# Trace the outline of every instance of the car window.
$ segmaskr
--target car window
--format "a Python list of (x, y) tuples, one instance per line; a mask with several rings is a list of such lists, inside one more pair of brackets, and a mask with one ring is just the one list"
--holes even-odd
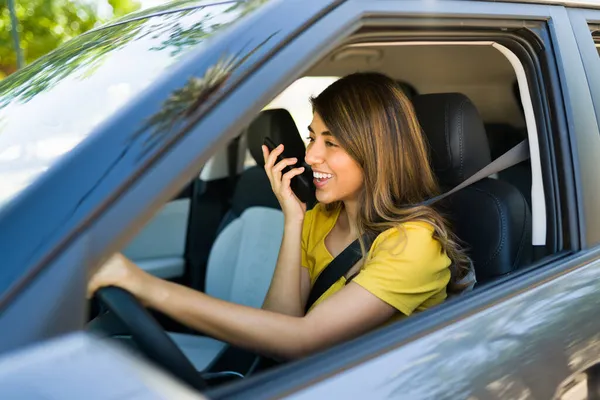
[(11, 76), (0, 83), (0, 207), (13, 197), (87, 136), (101, 123), (117, 112), (127, 101), (141, 93), (166, 69), (192, 49), (198, 50), (204, 41), (216, 32), (228, 26), (247, 10), (237, 7), (238, 3), (224, 3), (180, 11), (118, 24), (89, 32), (72, 40), (65, 45)]

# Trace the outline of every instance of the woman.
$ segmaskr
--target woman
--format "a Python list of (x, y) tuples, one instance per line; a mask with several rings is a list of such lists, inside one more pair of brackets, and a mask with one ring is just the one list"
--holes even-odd
[[(308, 129), (310, 134), (305, 160), (314, 170), (317, 204), (309, 213), (290, 188), (290, 180), (303, 171), (297, 167), (282, 175), (282, 169), (297, 162), (292, 158), (274, 163), (284, 147), (280, 146), (270, 153), (263, 147), (266, 171), (285, 217), (284, 235), (274, 275), (262, 309), (255, 309), (219, 300), (185, 287), (156, 278), (144, 272), (120, 254), (113, 257), (92, 278), (89, 285), (90, 294), (102, 286), (115, 285), (128, 290), (147, 306), (164, 313), (186, 325), (226, 342), (268, 356), (287, 359), (298, 358), (358, 336), (381, 325), (441, 303), (466, 270), (469, 262), (457, 245), (443, 219), (433, 208), (417, 204), (436, 195), (438, 190), (428, 159), (428, 151), (412, 106), (392, 79), (377, 73), (357, 73), (338, 80), (312, 100), (313, 119)], [(304, 316), (304, 308), (312, 285), (321, 272), (342, 250), (359, 237), (373, 238), (372, 244), (362, 243), (363, 259), (322, 295)]]

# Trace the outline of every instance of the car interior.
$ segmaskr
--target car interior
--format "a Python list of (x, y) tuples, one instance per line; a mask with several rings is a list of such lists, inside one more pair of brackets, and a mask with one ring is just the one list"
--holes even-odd
[[(412, 102), (430, 146), (433, 168), (443, 190), (449, 190), (520, 142), (538, 133), (528, 132), (527, 111), (522, 98), (523, 86), (513, 64), (493, 43), (390, 43), (373, 41), (365, 43), (344, 45), (324, 57), (265, 107), (243, 131), (225, 147), (218, 150), (204, 166), (198, 177), (177, 198), (165, 205), (128, 245), (123, 252), (140, 266), (159, 277), (181, 283), (219, 298), (260, 309), (275, 267), (283, 230), (283, 216), (263, 169), (261, 146), (266, 135), (285, 146), (286, 150), (300, 159), (304, 159), (306, 130), (312, 117), (308, 96), (317, 94), (336, 78), (357, 71), (378, 71), (393, 77)], [(452, 195), (444, 202), (443, 209), (460, 239), (466, 243), (476, 271), (477, 283), (475, 290), (484, 290), (497, 280), (529, 265), (544, 253), (534, 251), (535, 247), (544, 247), (544, 241), (534, 237), (535, 223), (545, 220), (544, 208), (532, 207), (533, 179), (532, 167), (537, 160), (532, 158), (482, 180)], [(259, 368), (259, 357), (248, 353), (247, 358), (227, 356), (231, 349), (227, 344), (182, 326), (164, 316), (155, 314), (162, 327), (205, 379), (214, 378), (214, 383), (246, 377)]]

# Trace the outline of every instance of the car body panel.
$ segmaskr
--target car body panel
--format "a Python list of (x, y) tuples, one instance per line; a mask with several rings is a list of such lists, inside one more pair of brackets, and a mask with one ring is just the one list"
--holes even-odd
[(600, 361), (600, 334), (595, 317), (600, 304), (600, 251), (596, 251), (594, 261), (553, 280), (491, 306), (481, 311), (401, 346), (369, 361), (340, 372), (334, 376), (288, 397), (292, 399), (305, 399), (341, 397), (440, 399), (475, 398), (479, 399), (498, 398), (551, 398), (564, 381)]
[[(313, 62), (335, 47), (348, 34), (360, 26), (362, 17), (381, 14), (386, 16), (525, 19), (548, 21), (562, 86), (568, 124), (567, 137), (576, 166), (580, 224), (573, 227), (584, 232), (586, 251), (557, 254), (555, 260), (508, 277), (485, 291), (478, 291), (429, 311), (301, 361), (213, 393), (213, 398), (325, 397), (346, 396), (434, 398), (528, 396), (551, 397), (561, 383), (575, 372), (600, 361), (599, 328), (594, 319), (598, 303), (600, 250), (596, 248), (600, 217), (593, 206), (599, 182), (592, 182), (593, 158), (598, 158), (598, 126), (587, 80), (566, 10), (558, 6), (479, 2), (441, 1), (315, 2), (272, 2), (215, 39), (211, 46), (194, 52), (117, 115), (103, 124), (60, 164), (47, 171), (43, 180), (31, 186), (0, 212), (0, 253), (6, 254), (7, 271), (0, 271), (0, 331), (0, 353), (81, 327), (85, 317), (82, 300), (87, 270), (127, 242), (154, 213), (188, 183), (217, 146), (226, 144), (270, 100)], [(168, 100), (189, 90), (194, 101), (178, 108)], [(24, 310), (33, 309), (43, 318), (22, 318)], [(78, 305), (67, 315), (69, 301)]]
[[(411, 317), (412, 321), (396, 329), (390, 327), (386, 334), (374, 334), (363, 343), (346, 346), (274, 373), (214, 393), (215, 398), (240, 398), (244, 396), (270, 398), (287, 394), (291, 397), (314, 398), (337, 396), (368, 396), (372, 398), (402, 397), (413, 398), (466, 398), (468, 393), (480, 399), (511, 393), (501, 391), (512, 383), (516, 394), (528, 394), (541, 398), (552, 397), (559, 385), (578, 369), (600, 361), (597, 353), (583, 351), (596, 343), (598, 327), (591, 323), (580, 334), (571, 334), (572, 330), (584, 322), (594, 320), (595, 305), (583, 311), (583, 302), (596, 303), (598, 288), (592, 277), (597, 273), (597, 248), (582, 258), (556, 261), (554, 270), (545, 265), (546, 271), (524, 282), (524, 274), (512, 277), (512, 288), (473, 295), (472, 301), (480, 306), (457, 311), (460, 305), (447, 303), (444, 311), (438, 310), (434, 323), (424, 315)], [(566, 93), (568, 130), (571, 140), (567, 142), (570, 154), (577, 162), (576, 173), (592, 173), (596, 164), (580, 157), (579, 151), (592, 138), (588, 154), (596, 154), (594, 135), (598, 132), (589, 92), (565, 8), (533, 5), (471, 3), (468, 9), (458, 7), (460, 2), (438, 2), (433, 6), (419, 2), (383, 2), (356, 3), (369, 16), (385, 13), (396, 16), (434, 16), (477, 17), (496, 16), (506, 19), (548, 20), (552, 39), (559, 55), (557, 59), (562, 88)], [(588, 175), (582, 175), (576, 182), (580, 204), (586, 204), (578, 211), (581, 221), (571, 227), (581, 231), (584, 247), (595, 248), (596, 231), (599, 227), (594, 198), (597, 186)], [(547, 331), (546, 335), (526, 330), (513, 334), (530, 319), (533, 326), (542, 325)], [(498, 360), (493, 357), (480, 357), (485, 349), (492, 356), (509, 349), (514, 353)], [(554, 303), (568, 307), (568, 311), (544, 313), (545, 307), (552, 308)], [(475, 341), (478, 331), (486, 327), (491, 329), (485, 340)], [(468, 361), (477, 365), (478, 375), (467, 372)], [(560, 278), (566, 269), (582, 267), (579, 271)], [(506, 312), (519, 323), (512, 324), (503, 317)], [(531, 309), (544, 316), (544, 320), (532, 316)], [(450, 331), (454, 345), (445, 345)], [(528, 360), (535, 360), (531, 365), (538, 366), (537, 377)], [(346, 3), (335, 12), (348, 12)], [(540, 378), (539, 365), (548, 366)], [(395, 346), (399, 346), (394, 357), (388, 352)], [(413, 378), (423, 375), (427, 378), (410, 383)], [(498, 340), (498, 349), (486, 343)], [(573, 326), (565, 321), (570, 316), (576, 322)], [(553, 353), (546, 350), (547, 346), (555, 346)], [(369, 349), (357, 355), (357, 348)], [(451, 369), (440, 360), (449, 360)], [(511, 339), (503, 343), (505, 333)], [(578, 297), (582, 296), (586, 299), (579, 304)], [(474, 349), (474, 343), (480, 343), (481, 347)], [(496, 320), (505, 324), (489, 324)], [(536, 288), (543, 281), (543, 290)], [(469, 318), (460, 320), (468, 312)]]
[[(137, 400), (150, 399), (200, 400), (205, 398), (195, 392), (189, 387), (138, 357), (134, 356), (115, 343), (88, 333), (78, 332), (41, 344), (0, 359), (0, 397), (7, 399), (46, 399), (77, 400), (85, 398), (90, 400), (121, 399)], [(41, 382), (44, 384), (32, 384), (32, 381)]]
[(600, 149), (600, 135), (589, 85), (582, 62), (577, 42), (570, 23), (567, 11), (563, 8), (553, 10), (552, 17), (557, 23), (552, 24), (551, 34), (555, 47), (556, 59), (559, 65), (559, 72), (569, 127), (569, 139), (575, 172), (575, 182), (580, 210), (581, 239), (582, 247), (590, 248), (600, 243), (600, 226), (597, 222), (600, 216), (597, 204), (600, 197), (600, 183), (597, 178), (597, 170), (595, 166)]

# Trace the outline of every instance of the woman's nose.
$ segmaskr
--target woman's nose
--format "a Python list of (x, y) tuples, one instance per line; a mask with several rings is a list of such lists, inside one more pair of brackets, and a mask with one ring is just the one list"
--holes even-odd
[(317, 165), (322, 163), (324, 158), (322, 150), (319, 145), (315, 142), (309, 144), (306, 150), (305, 158), (305, 162), (309, 165), (314, 166), (312, 165)]

